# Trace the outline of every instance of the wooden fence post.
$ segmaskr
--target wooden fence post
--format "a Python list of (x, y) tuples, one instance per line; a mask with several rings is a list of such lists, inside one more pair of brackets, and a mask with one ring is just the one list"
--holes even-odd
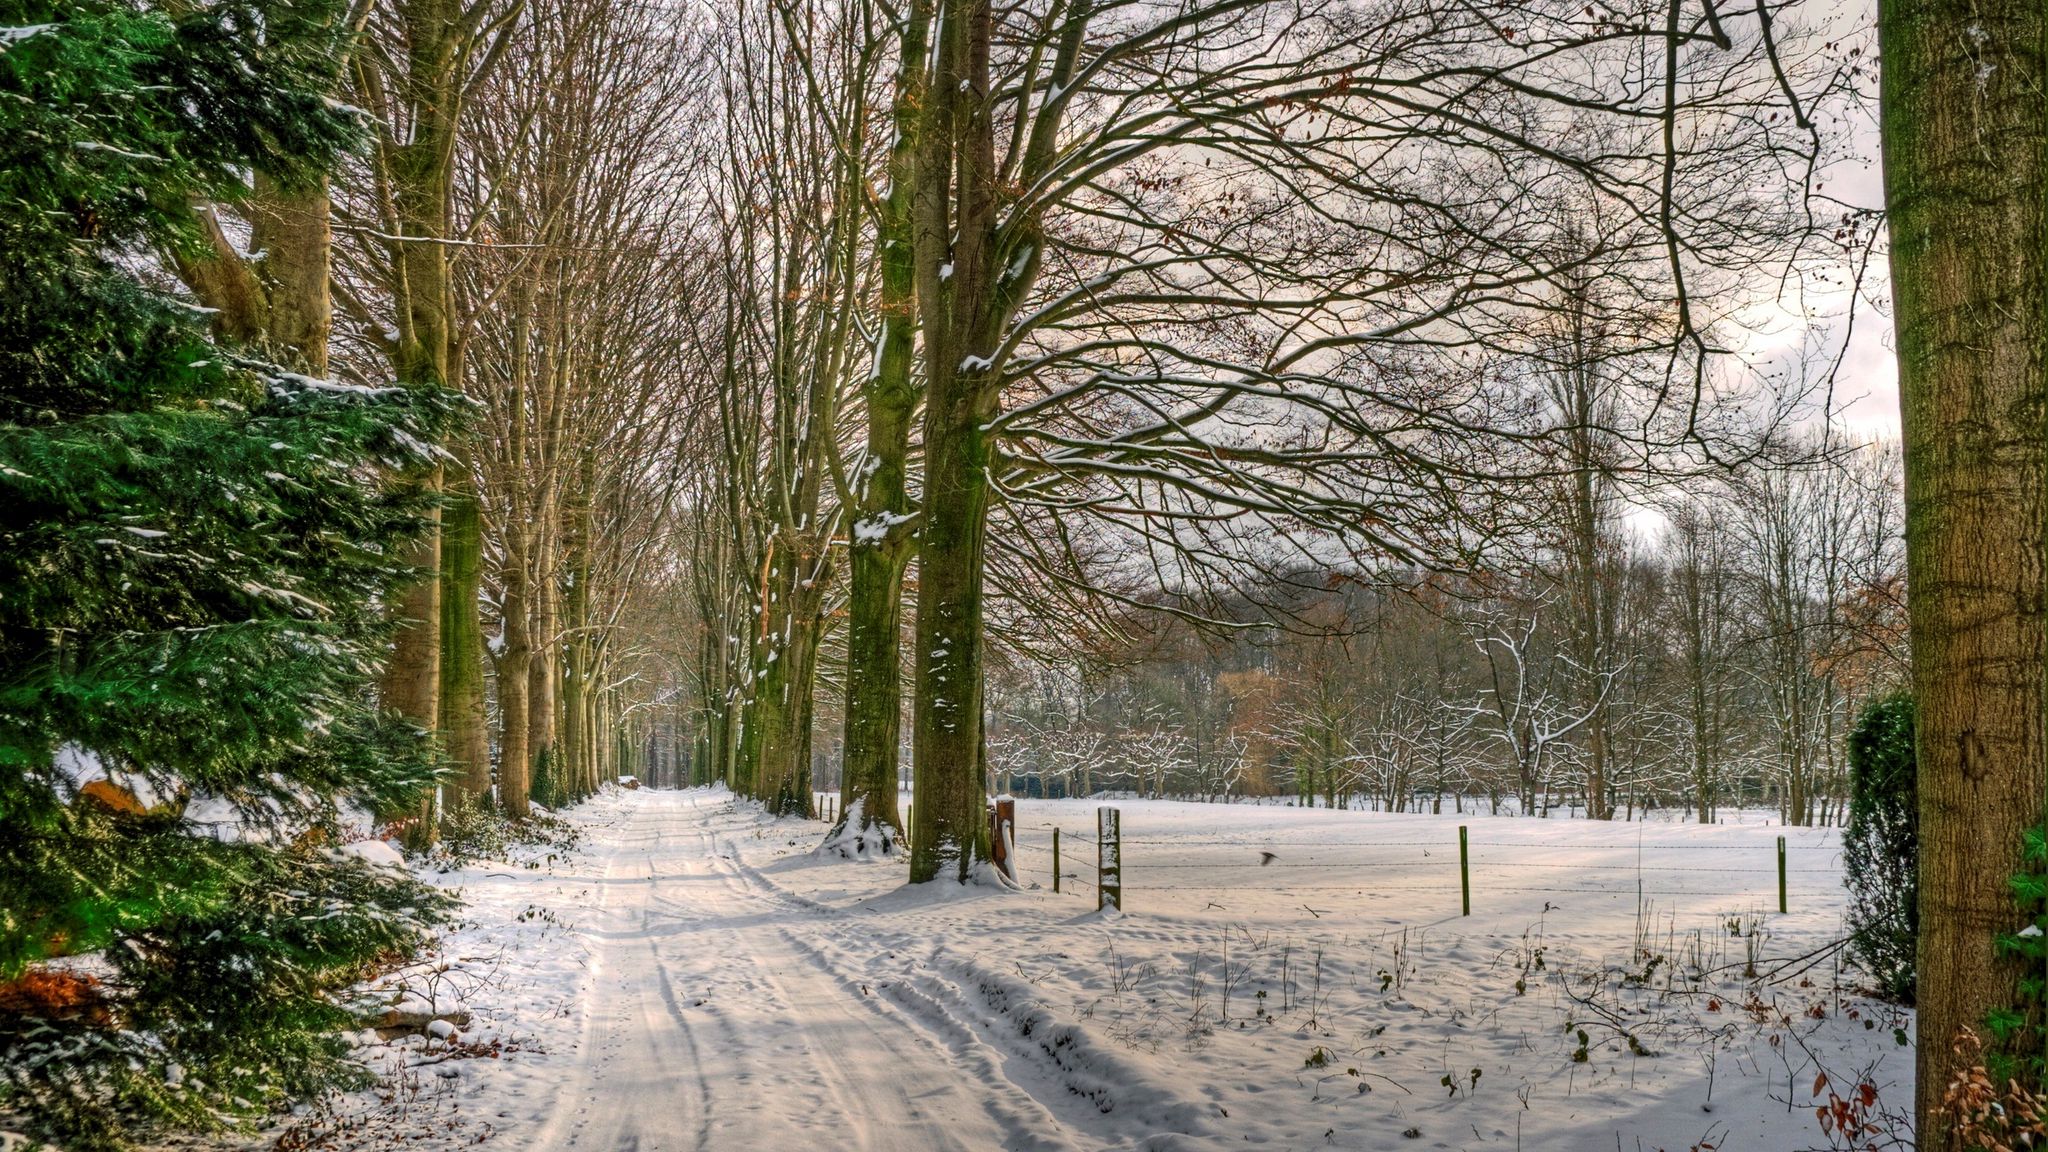
[(1787, 913), (1787, 838), (1781, 835), (1777, 839), (1778, 909), (1781, 914)]
[(1005, 795), (996, 799), (989, 807), (990, 839), (992, 861), (1005, 876), (1014, 882), (1017, 878), (1014, 851), (1015, 799)]
[(1121, 890), (1120, 814), (1117, 808), (1104, 807), (1098, 809), (1098, 910), (1111, 906), (1122, 911)]
[(1467, 826), (1461, 825), (1459, 831), (1461, 898), (1462, 916), (1470, 916), (1469, 846)]

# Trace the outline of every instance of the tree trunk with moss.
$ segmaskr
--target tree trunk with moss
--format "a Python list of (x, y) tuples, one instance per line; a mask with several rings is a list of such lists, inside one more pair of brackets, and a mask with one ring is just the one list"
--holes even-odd
[(2048, 7), (2035, 0), (1914, 3), (1882, 0), (1879, 16), (1882, 69), (1882, 126), (1906, 471), (1907, 541), (1920, 806), (1917, 1111), (1919, 1148), (1950, 1147), (1941, 1100), (1959, 1065), (1951, 1047), (1962, 1028), (1983, 1030), (1988, 1012), (2023, 1007), (2024, 965), (2000, 955), (1996, 937), (2031, 919), (2007, 884), (2021, 869), (2022, 834), (2040, 820), (2048, 781), (2048, 619), (2044, 619), (2044, 519), (2048, 510), (2048, 182), (2044, 182), (2044, 141), (2048, 141)]
[[(914, 144), (917, 180), (910, 202), (917, 306), (925, 349), (924, 506), (919, 526), (916, 679), (912, 737), (917, 793), (912, 830), (911, 882), (970, 877), (988, 857), (983, 699), (984, 579), (992, 449), (988, 427), (1001, 398), (1005, 335), (1038, 276), (1044, 256), (1042, 209), (1008, 211), (1015, 190), (1048, 175), (1058, 161), (1064, 101), (1049, 100), (1012, 141), (1017, 179), (1007, 181), (996, 151), (996, 94), (990, 90), (995, 20), (989, 0), (936, 0), (927, 83), (919, 96)], [(1074, 84), (1094, 5), (1084, 2), (1062, 6), (1051, 34), (1045, 90), (1061, 94)], [(921, 27), (915, 17), (904, 24), (908, 35)]]
[(917, 694), (914, 705), (913, 752), (918, 772), (912, 831), (911, 880), (915, 883), (940, 878), (965, 879), (989, 854), (981, 760), (983, 717), (983, 594), (986, 539), (988, 440), (981, 427), (992, 413), (984, 380), (935, 373), (927, 391), (925, 511), (920, 545), (916, 637)]
[(439, 712), (444, 752), (451, 768), (451, 784), (469, 804), (490, 803), (492, 782), (484, 669), (484, 646), (479, 611), (482, 577), (482, 527), (477, 495), (465, 476), (449, 486), (443, 507), (441, 581), (441, 689)]
[(862, 385), (868, 423), (862, 473), (854, 478), (850, 506), (847, 666), (840, 812), (827, 842), (847, 855), (894, 851), (904, 835), (898, 799), (902, 701), (901, 631), (905, 573), (915, 548), (914, 519), (907, 491), (910, 431), (919, 393), (912, 374), (917, 320), (915, 246), (911, 199), (916, 180), (917, 138), (931, 11), (929, 3), (914, 3), (906, 13), (892, 112), (896, 135), (888, 160), (888, 193), (882, 202), (877, 237), (881, 278), (877, 346), (872, 377)]
[(537, 576), (547, 568), (538, 564), (535, 570), (531, 641), (533, 652), (529, 666), (527, 754), (531, 765), (530, 790), (550, 805), (559, 804), (561, 798), (557, 743), (559, 701), (558, 697), (559, 621), (556, 597), (551, 582)]

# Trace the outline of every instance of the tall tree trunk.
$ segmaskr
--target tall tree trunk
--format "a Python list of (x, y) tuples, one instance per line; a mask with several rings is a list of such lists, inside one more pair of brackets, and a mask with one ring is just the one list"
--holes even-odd
[(617, 768), (615, 755), (617, 748), (613, 695), (608, 691), (598, 691), (591, 696), (591, 719), (588, 726), (591, 754), (587, 761), (589, 766), (584, 783), (586, 794), (594, 794), (606, 780), (614, 778)]
[(729, 632), (722, 617), (715, 625), (717, 635), (712, 652), (713, 662), (706, 670), (704, 678), (708, 714), (704, 737), (705, 749), (702, 767), (703, 778), (699, 782), (708, 785), (730, 782), (733, 743), (734, 703), (736, 699), (735, 660)]
[[(579, 794), (586, 797), (595, 793), (607, 767), (608, 731), (608, 694), (602, 688), (606, 666), (599, 641), (590, 638), (579, 649), (579, 659), (581, 664), (583, 717), (581, 728), (582, 747), (578, 754), (580, 769), (578, 780)], [(587, 600), (584, 607), (584, 619), (589, 619)]]
[[(389, 242), (388, 282), (393, 296), (396, 336), (388, 348), (397, 383), (405, 387), (440, 388), (451, 382), (450, 284), (444, 239), (448, 236), (455, 142), (461, 98), (460, 52), (463, 33), (460, 7), (452, 0), (407, 0), (398, 14), (404, 29), (404, 70), (395, 93), (410, 121), (405, 138), (381, 140), (377, 158), (389, 182), (396, 238)], [(440, 721), (440, 525), (437, 517), (408, 560), (421, 575), (402, 589), (393, 611), (397, 625), (391, 662), (383, 681), (385, 707), (432, 731)], [(430, 843), (435, 834), (436, 797), (425, 796), (410, 838), (417, 844)], [(442, 492), (443, 476), (439, 470), (403, 479), (406, 484), (433, 496)], [(357, 60), (365, 91), (383, 92), (382, 82)]]
[(558, 605), (562, 638), (559, 674), (559, 724), (556, 758), (565, 799), (576, 800), (588, 795), (585, 785), (591, 771), (589, 753), (591, 654), (590, 649), (588, 579), (588, 486), (578, 483), (570, 503), (562, 556), (562, 576)]
[(727, 774), (726, 757), (728, 717), (729, 661), (724, 640), (724, 620), (712, 622), (712, 629), (718, 633), (718, 638), (706, 642), (699, 669), (699, 682), (704, 697), (691, 770), (690, 784), (702, 786), (723, 782)]
[[(587, 717), (582, 669), (583, 650), (579, 638), (572, 636), (564, 640), (559, 681), (559, 737), (554, 758), (565, 802), (582, 798), (584, 735)], [(573, 616), (565, 616), (565, 622), (573, 628)]]
[(782, 610), (763, 619), (761, 675), (757, 678), (751, 720), (755, 734), (751, 792), (772, 814), (810, 816), (812, 798), (802, 784), (807, 773), (813, 716), (817, 655), (822, 635), (821, 609), (825, 576), (817, 569), (818, 558), (780, 551), (769, 600)]
[(1589, 284), (1574, 282), (1566, 289), (1563, 338), (1554, 399), (1567, 422), (1565, 445), (1570, 473), (1563, 502), (1563, 570), (1571, 626), (1570, 645), (1576, 666), (1571, 678), (1578, 691), (1579, 710), (1586, 716), (1580, 732), (1586, 756), (1584, 781), (1589, 819), (1608, 820), (1613, 814), (1607, 696), (1614, 664), (1614, 614), (1619, 574), (1613, 570), (1610, 453), (1604, 439), (1611, 422), (1600, 376), (1602, 356), (1608, 351)]
[(2022, 1005), (2023, 965), (1998, 955), (1995, 938), (2030, 919), (2006, 883), (2021, 868), (2022, 832), (2041, 820), (2048, 775), (2043, 723), (2048, 691), (2048, 620), (2044, 620), (2044, 515), (2048, 515), (2048, 407), (2048, 174), (2044, 174), (2044, 140), (2048, 140), (2048, 7), (2035, 0), (1882, 0), (1879, 14), (1883, 143), (1906, 468), (1907, 546), (1920, 802), (1917, 1115), (1920, 1149), (1950, 1147), (1940, 1102), (1957, 1066), (1950, 1047), (1960, 1028), (1980, 1028), (1989, 1009)]
[(499, 793), (501, 806), (508, 817), (522, 821), (530, 815), (531, 769), (529, 759), (529, 704), (532, 657), (525, 552), (518, 539), (521, 530), (515, 526), (508, 534), (505, 556), (501, 566), (503, 650), (498, 666), (498, 684), (500, 735)]
[(266, 284), (267, 312), (266, 330), (270, 354), (317, 378), (326, 376), (332, 317), (330, 277), (332, 247), (331, 208), (324, 179), (300, 190), (282, 186), (266, 173), (257, 172), (250, 207), (253, 248), (265, 254), (259, 270)]
[[(931, 75), (917, 137), (919, 179), (912, 201), (918, 304), (925, 336), (924, 512), (919, 540), (913, 749), (916, 778), (910, 881), (917, 884), (946, 875), (965, 881), (989, 855), (984, 786), (983, 691), (983, 592), (991, 453), (987, 429), (1000, 395), (999, 336), (1037, 275), (1043, 244), (1035, 220), (1002, 221), (990, 82), (993, 15), (988, 0), (941, 0)], [(1064, 43), (1051, 79), (1058, 84), (1070, 75), (1073, 52)], [(1086, 17), (1070, 15), (1074, 39)]]
[[(403, 561), (421, 576), (405, 583), (391, 609), (395, 628), (393, 649), (379, 683), (379, 698), (383, 707), (431, 734), (439, 723), (440, 667), (440, 511), (430, 513), (430, 526), (413, 545)], [(435, 790), (430, 789), (418, 800), (406, 838), (408, 845), (417, 848), (432, 844), (439, 810)], [(439, 491), (438, 473), (411, 479), (425, 491)]]
[[(833, 838), (863, 837), (870, 828), (882, 836), (863, 849), (893, 850), (903, 834), (898, 792), (899, 754), (901, 735), (901, 614), (908, 541), (878, 542), (871, 547), (856, 540), (850, 551), (847, 674), (841, 807)], [(856, 814), (863, 828), (850, 825)]]
[(529, 716), (527, 750), (532, 769), (531, 789), (543, 793), (547, 804), (560, 804), (564, 794), (557, 742), (559, 703), (558, 699), (559, 621), (551, 581), (539, 580), (534, 582), (533, 656), (530, 662), (528, 700)]
[(983, 717), (983, 589), (986, 529), (988, 446), (982, 427), (991, 415), (984, 381), (935, 370), (926, 396), (924, 520), (920, 542), (916, 637), (917, 694), (914, 703), (913, 754), (918, 776), (912, 828), (911, 882), (923, 882), (947, 875), (963, 880), (989, 855), (980, 755)]
[(896, 135), (888, 160), (889, 191), (882, 204), (877, 237), (881, 277), (875, 370), (863, 388), (867, 416), (866, 451), (851, 502), (847, 660), (840, 813), (829, 840), (856, 843), (859, 851), (893, 851), (902, 839), (898, 786), (902, 702), (901, 631), (905, 571), (913, 553), (907, 479), (910, 428), (918, 396), (912, 373), (917, 315), (915, 239), (912, 214), (931, 4), (909, 4), (901, 37), (892, 112)]
[(440, 690), (439, 713), (444, 750), (454, 774), (451, 782), (470, 803), (489, 803), (492, 783), (484, 670), (484, 647), (479, 612), (482, 575), (482, 525), (477, 496), (465, 474), (448, 485), (442, 517)]

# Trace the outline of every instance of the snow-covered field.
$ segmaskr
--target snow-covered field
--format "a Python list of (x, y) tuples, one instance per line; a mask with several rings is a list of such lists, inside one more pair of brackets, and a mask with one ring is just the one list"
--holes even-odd
[[(1019, 802), (1020, 892), (947, 885), (904, 891), (901, 864), (828, 862), (812, 855), (822, 824), (767, 820), (719, 790), (609, 792), (572, 814), (584, 841), (567, 859), (451, 873), (470, 903), (469, 923), (444, 940), (441, 962), (408, 973), (416, 992), (460, 999), (472, 1017), (455, 1038), (366, 1047), (392, 1080), (296, 1127), (287, 1146), (580, 1149), (1307, 1149), (1789, 1150), (1836, 1147), (1815, 1114), (1835, 1096), (1878, 1124), (1911, 1100), (1911, 1016), (1861, 998), (1839, 950), (1843, 900), (1834, 830), (1528, 820), (1122, 801), (1125, 914), (1095, 911), (1095, 801)], [(1458, 824), (1471, 829), (1472, 916), (1459, 915)], [(1776, 836), (1788, 835), (1789, 914), (1777, 914)], [(1062, 893), (1051, 892), (1051, 830), (1062, 829)]]

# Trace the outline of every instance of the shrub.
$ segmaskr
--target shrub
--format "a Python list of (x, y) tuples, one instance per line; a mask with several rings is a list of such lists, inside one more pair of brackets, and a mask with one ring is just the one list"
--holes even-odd
[(540, 867), (536, 859), (543, 849), (551, 857), (572, 852), (581, 836), (575, 824), (537, 810), (524, 821), (513, 822), (498, 809), (481, 799), (458, 799), (448, 805), (441, 822), (439, 839), (423, 857), (442, 873), (486, 862), (519, 861), (530, 867)]
[(1901, 693), (1876, 702), (1866, 708), (1848, 739), (1851, 794), (1849, 824), (1843, 839), (1845, 883), (1849, 889), (1852, 948), (1882, 994), (1910, 1005), (1915, 992), (1915, 946), (1918, 926), (1917, 873), (1918, 842), (1914, 709), (1912, 697)]

